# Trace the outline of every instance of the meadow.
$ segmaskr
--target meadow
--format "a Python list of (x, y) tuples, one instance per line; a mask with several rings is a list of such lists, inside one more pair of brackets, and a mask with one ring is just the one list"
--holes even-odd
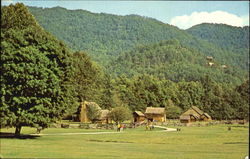
[[(149, 159), (222, 159), (243, 159), (248, 155), (249, 141), (249, 125), (231, 125), (232, 130), (228, 131), (228, 125), (212, 125), (214, 126), (198, 127), (181, 127), (181, 131), (171, 132), (165, 132), (160, 129), (155, 129), (151, 131), (146, 131), (144, 126), (132, 129), (127, 129), (120, 133), (106, 134), (93, 134), (63, 135), (55, 135), (59, 133), (101, 132), (106, 131), (111, 132), (115, 132), (115, 130), (72, 129), (54, 128), (45, 129), (41, 133), (50, 135), (23, 139), (11, 138), (1, 138), (1, 156), (5, 158), (83, 158), (87, 159), (98, 158), (104, 158)], [(22, 131), (23, 134), (31, 134), (36, 132), (37, 129), (25, 127)], [(7, 129), (1, 129), (1, 133), (6, 132), (13, 133), (15, 129), (11, 128)]]

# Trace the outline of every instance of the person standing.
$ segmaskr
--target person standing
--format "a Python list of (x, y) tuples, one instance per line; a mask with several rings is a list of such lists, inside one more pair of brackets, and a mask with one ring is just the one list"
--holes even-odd
[(117, 127), (117, 131), (120, 132), (121, 125), (118, 123)]

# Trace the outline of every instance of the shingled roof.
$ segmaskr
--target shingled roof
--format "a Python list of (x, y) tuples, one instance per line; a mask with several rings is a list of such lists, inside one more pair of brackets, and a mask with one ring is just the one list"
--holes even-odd
[(186, 114), (180, 116), (180, 120), (190, 120), (190, 115), (184, 115)]
[(201, 115), (205, 113), (197, 107), (195, 106), (190, 107), (200, 115)]
[(165, 108), (155, 107), (147, 107), (145, 113), (146, 114), (165, 114)]
[(202, 114), (209, 118), (211, 118), (211, 116), (206, 113)]

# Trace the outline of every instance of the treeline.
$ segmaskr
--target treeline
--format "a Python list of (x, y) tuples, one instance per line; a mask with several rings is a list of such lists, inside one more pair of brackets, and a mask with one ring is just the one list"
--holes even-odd
[(165, 107), (167, 112), (167, 118), (179, 118), (180, 114), (192, 106), (196, 106), (207, 112), (211, 115), (213, 119), (239, 119), (248, 118), (248, 98), (249, 86), (247, 81), (240, 85), (235, 87), (229, 87), (228, 85), (215, 82), (207, 75), (198, 82), (175, 82), (168, 80), (160, 79), (150, 75), (143, 75), (130, 78), (126, 78), (125, 76), (121, 76), (117, 78), (113, 81), (114, 89), (113, 91), (116, 103), (120, 103), (128, 106), (132, 110), (138, 110), (145, 111), (146, 107), (152, 106), (155, 107)]

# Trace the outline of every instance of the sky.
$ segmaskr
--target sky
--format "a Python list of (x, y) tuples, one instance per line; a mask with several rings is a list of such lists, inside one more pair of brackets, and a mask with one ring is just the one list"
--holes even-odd
[(79, 0), (75, 1), (71, 0), (66, 1), (66, 0), (24, 0), (3, 0), (1, 5), (6, 5), (17, 2), (21, 2), (29, 6), (35, 6), (39, 7), (48, 8), (59, 6), (72, 10), (79, 9), (87, 10), (96, 13), (106, 13), (120, 15), (124, 15), (135, 14), (148, 17), (154, 18), (165, 23), (171, 24), (176, 26), (182, 29), (187, 29), (195, 25), (206, 22), (207, 23), (221, 23), (241, 27), (245, 26), (249, 26), (249, 1), (123, 1), (93, 1)]

